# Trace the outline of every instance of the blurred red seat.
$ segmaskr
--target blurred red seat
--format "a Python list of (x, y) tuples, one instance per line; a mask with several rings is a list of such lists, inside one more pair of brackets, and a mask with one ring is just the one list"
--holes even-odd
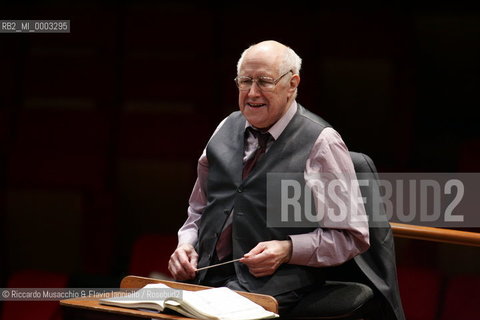
[(133, 247), (129, 271), (130, 274), (140, 276), (153, 276), (167, 278), (171, 277), (170, 273), (168, 270), (168, 262), (170, 257), (177, 245), (177, 238), (176, 234), (161, 235), (159, 234), (147, 234), (139, 237), (135, 242)]
[(402, 302), (406, 317), (409, 320), (435, 320), (441, 303), (442, 276), (437, 270), (424, 268), (410, 267), (398, 267), (398, 276), (399, 286)]
[(465, 319), (480, 319), (480, 307), (479, 309), (480, 294), (479, 290), (480, 284), (480, 275), (458, 275), (449, 279), (446, 286), (445, 298), (443, 302), (443, 311), (440, 320)]
[[(38, 320), (57, 320), (61, 319), (60, 307), (58, 301), (25, 301), (4, 301), (1, 320), (29, 320), (33, 319)], [(7, 285), (8, 288), (65, 288), (67, 285), (68, 279), (67, 275), (63, 274), (32, 270), (27, 270), (14, 273), (9, 277)]]

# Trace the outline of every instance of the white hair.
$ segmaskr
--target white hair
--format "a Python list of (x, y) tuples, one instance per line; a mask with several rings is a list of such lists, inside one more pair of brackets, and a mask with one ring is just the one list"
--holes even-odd
[[(303, 60), (296, 54), (294, 50), (287, 46), (285, 46), (286, 48), (283, 59), (279, 67), (279, 74), (285, 73), (291, 70), (295, 74), (300, 74), (301, 65)], [(240, 58), (237, 63), (237, 74), (239, 74), (241, 65), (242, 65), (245, 56), (248, 51), (253, 47), (257, 45), (256, 43), (243, 51)]]
[(282, 62), (280, 66), (281, 73), (283, 73), (287, 72), (291, 70), (294, 74), (300, 74), (301, 65), (302, 63), (302, 59), (296, 54), (294, 50), (287, 46), (285, 54)]

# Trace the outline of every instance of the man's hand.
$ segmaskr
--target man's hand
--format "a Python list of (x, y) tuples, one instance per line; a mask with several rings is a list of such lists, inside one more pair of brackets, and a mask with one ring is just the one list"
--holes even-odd
[(197, 263), (198, 259), (198, 255), (193, 246), (189, 244), (180, 244), (176, 249), (170, 258), (168, 268), (170, 272), (175, 280), (189, 280), (194, 278), (196, 274)]
[(249, 252), (246, 253), (240, 261), (248, 266), (250, 273), (257, 277), (272, 275), (280, 265), (289, 261), (291, 257), (292, 245), (291, 240), (280, 241), (275, 240), (271, 241), (261, 242)]

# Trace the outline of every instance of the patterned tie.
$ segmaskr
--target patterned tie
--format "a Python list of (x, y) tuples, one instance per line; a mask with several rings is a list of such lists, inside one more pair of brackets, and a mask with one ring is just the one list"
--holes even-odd
[[(258, 146), (254, 153), (245, 163), (243, 169), (242, 175), (242, 179), (245, 179), (253, 169), (256, 163), (266, 151), (267, 145), (269, 141), (272, 137), (270, 133), (262, 133), (253, 129), (250, 127), (246, 129), (249, 130), (257, 138), (258, 142)], [(228, 224), (223, 230), (217, 242), (216, 247), (216, 251), (219, 262), (231, 255), (232, 251), (232, 222), (227, 220)]]

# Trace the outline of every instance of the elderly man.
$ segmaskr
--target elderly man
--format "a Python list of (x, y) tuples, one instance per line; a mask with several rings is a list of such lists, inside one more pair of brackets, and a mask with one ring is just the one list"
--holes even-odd
[[(323, 120), (298, 104), (295, 99), (300, 81), (301, 58), (290, 48), (275, 41), (265, 41), (254, 45), (245, 50), (238, 61), (236, 83), (239, 90), (239, 112), (234, 112), (221, 122), (212, 136), (198, 162), (198, 177), (190, 199), (187, 220), (179, 231), (179, 243), (169, 262), (169, 269), (175, 279), (213, 286), (226, 286), (234, 289), (273, 295), (278, 300), (281, 313), (291, 307), (323, 279), (322, 267), (341, 264), (366, 250), (369, 246), (368, 226), (363, 205), (358, 203), (358, 193), (345, 194), (352, 199), (347, 218), (340, 221), (323, 221), (322, 226), (294, 228), (278, 228), (266, 226), (267, 172), (303, 172), (308, 185), (308, 177), (325, 173), (340, 173), (347, 179), (354, 179), (355, 173), (348, 150), (338, 133)], [(197, 272), (198, 268), (221, 262), (242, 258), (237, 262)], [(314, 192), (314, 196), (325, 203), (329, 203), (328, 194), (322, 195)]]

